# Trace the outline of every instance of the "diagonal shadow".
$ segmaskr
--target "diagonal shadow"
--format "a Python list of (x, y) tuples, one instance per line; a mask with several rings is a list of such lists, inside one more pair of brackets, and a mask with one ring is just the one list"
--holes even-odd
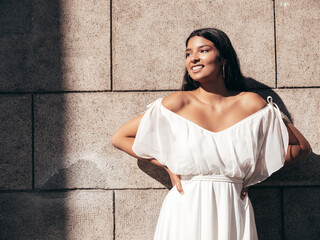
[[(60, 1), (20, 0), (0, 0), (0, 7), (0, 57), (0, 91), (1, 97), (9, 96), (16, 99), (29, 99), (27, 112), (28, 118), (32, 123), (15, 130), (14, 134), (28, 135), (28, 139), (15, 149), (11, 149), (5, 158), (1, 158), (0, 163), (7, 162), (5, 171), (10, 172), (10, 176), (1, 174), (0, 203), (0, 239), (67, 239), (67, 209), (65, 205), (65, 200), (68, 194), (62, 190), (44, 189), (39, 182), (39, 178), (52, 170), (50, 166), (50, 160), (57, 165), (63, 166), (63, 157), (50, 159), (51, 154), (58, 149), (49, 142), (43, 143), (43, 139), (53, 137), (60, 140), (59, 151), (64, 154), (63, 138), (64, 130), (64, 118), (63, 114), (64, 102), (56, 109), (58, 115), (55, 119), (55, 127), (50, 129), (44, 120), (46, 115), (52, 110), (43, 106), (50, 106), (47, 101), (51, 91), (58, 92), (62, 91), (62, 87), (61, 44), (60, 18), (61, 8)], [(26, 113), (19, 109), (13, 109), (7, 117), (13, 121), (19, 121)], [(29, 149), (24, 157), (18, 158), (15, 151), (24, 151)], [(11, 188), (11, 179), (18, 182)], [(31, 167), (26, 168), (20, 167), (26, 165)], [(0, 154), (4, 156), (1, 148)], [(13, 172), (11, 168), (16, 168)], [(13, 174), (17, 174), (15, 179)], [(21, 179), (21, 175), (26, 177)]]

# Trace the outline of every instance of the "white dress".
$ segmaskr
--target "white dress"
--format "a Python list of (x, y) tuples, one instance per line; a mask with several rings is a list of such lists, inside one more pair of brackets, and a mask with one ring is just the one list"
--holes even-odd
[(280, 110), (269, 95), (267, 99), (267, 106), (224, 130), (217, 132), (210, 131), (188, 120), (164, 107), (160, 98), (148, 105), (144, 115), (141, 120), (132, 148), (138, 156), (149, 159), (154, 158), (167, 167), (174, 173), (181, 175), (181, 183), (184, 191), (183, 195), (178, 192), (175, 186), (170, 190), (163, 201), (154, 235), (154, 240), (258, 240), (253, 209), (249, 198), (240, 199), (241, 190), (245, 187), (261, 182), (283, 166), (289, 141), (288, 131), (282, 119)]

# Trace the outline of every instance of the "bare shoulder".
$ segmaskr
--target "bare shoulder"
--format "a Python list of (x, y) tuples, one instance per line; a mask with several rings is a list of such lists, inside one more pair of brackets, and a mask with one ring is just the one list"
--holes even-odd
[(248, 112), (253, 113), (258, 111), (262, 109), (267, 106), (267, 104), (265, 100), (259, 95), (257, 93), (251, 92), (243, 92), (243, 93), (240, 100), (241, 106), (243, 106)]
[(163, 106), (168, 109), (174, 112), (175, 112), (181, 109), (184, 105), (187, 100), (188, 96), (187, 96), (188, 94), (184, 91), (177, 91), (175, 92), (170, 94), (164, 98), (163, 97), (162, 104)]

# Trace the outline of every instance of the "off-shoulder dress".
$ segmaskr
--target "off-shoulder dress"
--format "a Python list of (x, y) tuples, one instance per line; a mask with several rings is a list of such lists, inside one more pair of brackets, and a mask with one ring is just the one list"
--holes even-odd
[(154, 240), (258, 240), (253, 209), (248, 195), (242, 200), (240, 196), (241, 190), (245, 187), (261, 182), (283, 166), (289, 142), (288, 131), (282, 119), (281, 113), (278, 107), (269, 96), (265, 107), (224, 130), (217, 132), (210, 131), (179, 115), (164, 107), (160, 98), (149, 104), (141, 120), (132, 148), (138, 156), (149, 159), (154, 158), (167, 167), (174, 173), (181, 175), (181, 183), (184, 191), (183, 195), (178, 192), (175, 185), (167, 194), (162, 204), (154, 235)]

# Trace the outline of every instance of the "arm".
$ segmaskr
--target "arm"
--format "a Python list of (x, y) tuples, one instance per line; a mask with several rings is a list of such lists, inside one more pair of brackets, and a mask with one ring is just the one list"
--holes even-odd
[[(168, 171), (168, 168), (155, 159), (145, 159), (138, 156), (133, 152), (132, 148), (137, 132), (140, 123), (144, 115), (144, 113), (143, 113), (129, 121), (120, 127), (113, 135), (111, 141), (112, 145), (116, 148), (123, 151), (132, 156), (138, 159), (146, 161), (149, 161), (154, 164), (158, 166), (163, 167)], [(177, 103), (182, 103), (181, 99), (182, 99), (181, 95), (182, 97), (181, 91), (177, 91), (177, 92), (172, 93), (164, 98), (163, 100), (163, 104), (166, 104), (166, 108), (168, 102), (170, 106), (169, 107), (171, 111), (172, 105), (176, 108), (177, 107)]]
[[(292, 163), (307, 156), (307, 155), (311, 153), (312, 149), (309, 143), (305, 138), (286, 118), (284, 115), (283, 120), (287, 128), (289, 135), (289, 145), (287, 150), (287, 154), (285, 160), (285, 165)], [(244, 98), (244, 108), (249, 109), (253, 109), (254, 112), (262, 108), (266, 105), (265, 100), (264, 100), (258, 95), (254, 93), (250, 92), (246, 93), (247, 98)]]
[(167, 170), (168, 170), (168, 168), (155, 159), (148, 159), (142, 158), (138, 156), (133, 152), (132, 148), (139, 125), (144, 114), (142, 114), (138, 116), (129, 121), (120, 127), (113, 135), (111, 139), (111, 142), (114, 147), (120, 150), (125, 152), (130, 155), (136, 158), (141, 160), (150, 162), (158, 166), (163, 167)]
[(111, 141), (112, 145), (116, 148), (123, 151), (132, 156), (138, 159), (149, 162), (156, 165), (164, 168), (168, 173), (170, 177), (172, 185), (173, 186), (177, 185), (177, 188), (179, 192), (183, 192), (183, 190), (180, 181), (180, 176), (177, 175), (171, 172), (168, 168), (168, 167), (162, 164), (158, 161), (155, 159), (148, 159), (142, 158), (138, 156), (133, 152), (132, 148), (135, 137), (140, 123), (143, 116), (143, 114), (141, 114), (123, 125), (113, 134)]
[[(305, 157), (312, 152), (312, 151), (311, 147), (309, 143), (305, 138), (287, 119), (283, 118), (283, 120), (287, 128), (289, 136), (289, 143), (285, 160), (285, 166)], [(241, 199), (244, 199), (248, 191), (249, 186), (245, 188), (243, 188), (240, 195)]]
[[(123, 151), (132, 156), (138, 159), (152, 163), (158, 166), (162, 167), (167, 171), (169, 175), (171, 180), (172, 186), (177, 186), (177, 190), (181, 193), (183, 193), (183, 191), (180, 180), (180, 176), (175, 174), (168, 169), (168, 167), (162, 164), (158, 161), (155, 159), (150, 159), (142, 158), (138, 156), (133, 152), (132, 148), (137, 132), (139, 125), (144, 114), (142, 114), (138, 116), (129, 121), (120, 127), (113, 135), (111, 141), (112, 145), (116, 148)], [(174, 96), (178, 93), (172, 93), (174, 94), (169, 94), (173, 96)], [(178, 101), (171, 101), (175, 103)], [(167, 99), (168, 97), (164, 98)]]
[(311, 153), (312, 149), (309, 143), (305, 138), (289, 121), (284, 118), (283, 120), (287, 128), (289, 135), (289, 144), (285, 161), (285, 165), (290, 164), (305, 157)]

